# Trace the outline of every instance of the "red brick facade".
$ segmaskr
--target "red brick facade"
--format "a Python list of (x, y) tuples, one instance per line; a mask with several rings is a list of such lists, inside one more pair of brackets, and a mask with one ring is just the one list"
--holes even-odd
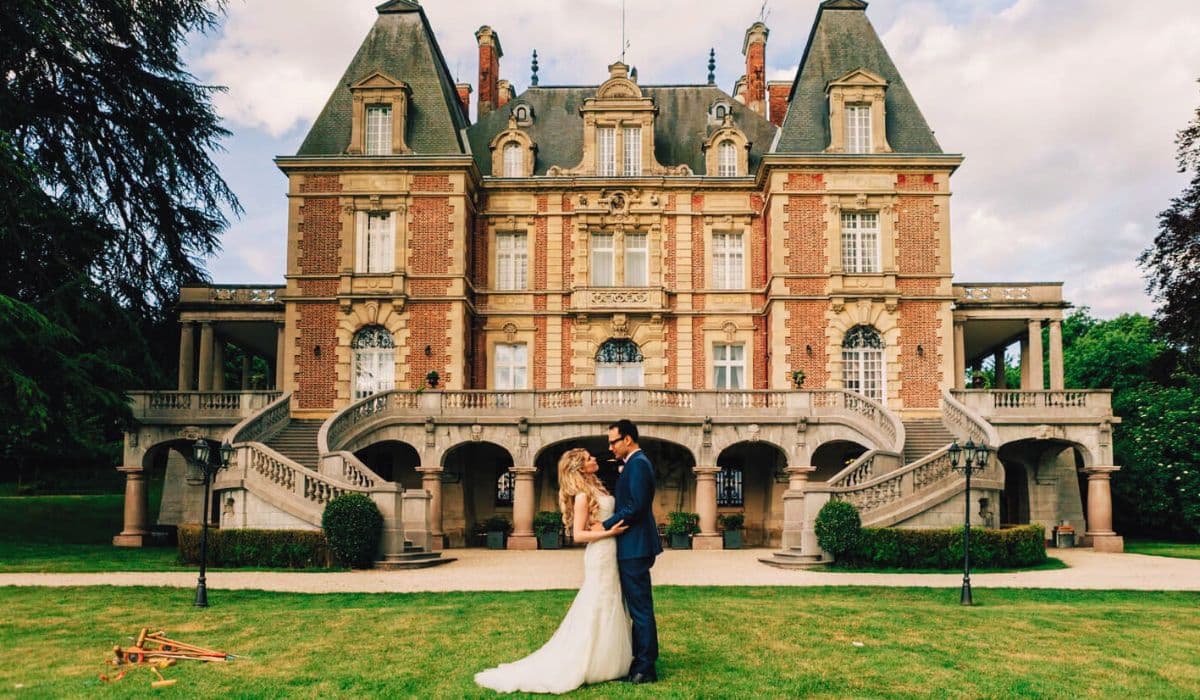
[(922, 196), (900, 196), (898, 200), (897, 208), (898, 218), (898, 237), (897, 266), (900, 274), (924, 274), (937, 272), (941, 260), (936, 217), (936, 207), (931, 198)]
[(453, 229), (451, 221), (452, 209), (448, 197), (414, 197), (410, 209), (410, 250), (409, 271), (413, 274), (448, 274), (453, 266), (452, 247), (454, 242)]
[(817, 191), (825, 189), (823, 174), (801, 173), (794, 173), (788, 173), (783, 189), (788, 192), (801, 191)]
[[(691, 269), (692, 275), (692, 289), (697, 290), (703, 289), (706, 284), (705, 232), (703, 218), (699, 213), (703, 211), (705, 198), (698, 194), (692, 196), (692, 229), (691, 233), (692, 241)], [(701, 294), (695, 294), (692, 300), (693, 309), (703, 310), (705, 306), (705, 297)], [(697, 384), (697, 388), (703, 385)]]
[(900, 397), (906, 407), (937, 407), (940, 402), (941, 369), (943, 358), (938, 336), (942, 323), (938, 312), (946, 302), (930, 301), (901, 301), (899, 307), (901, 384)]
[(449, 369), (451, 362), (449, 351), (450, 314), (452, 306), (448, 303), (411, 303), (407, 308), (409, 319), (409, 349), (406, 381), (410, 387), (417, 388), (426, 386), (426, 377), (429, 371), (437, 371), (439, 375), (439, 386), (449, 385), (454, 380)]
[(784, 306), (788, 314), (786, 324), (786, 365), (785, 370), (790, 379), (790, 373), (797, 369), (804, 370), (806, 377), (805, 388), (824, 388), (829, 379), (825, 332), (828, 322), (826, 315), (830, 303), (823, 300), (785, 301)]
[(679, 358), (678, 335), (678, 318), (670, 318), (664, 320), (665, 368), (666, 372), (665, 381), (665, 389), (678, 389)]
[[(548, 195), (539, 195), (537, 199), (537, 210), (539, 215), (536, 220), (534, 239), (534, 252), (532, 276), (533, 280), (533, 289), (540, 292), (547, 289), (548, 269), (548, 219), (546, 215), (548, 208)], [(534, 298), (534, 310), (543, 310), (547, 309), (547, 299), (545, 293), (539, 293)], [(538, 385), (544, 387), (544, 382)]]
[(533, 386), (543, 388), (547, 386), (548, 371), (547, 362), (547, 332), (548, 318), (543, 315), (534, 318), (535, 327), (534, 350), (533, 359), (534, 367)]
[(563, 351), (561, 365), (561, 375), (560, 379), (562, 388), (572, 388), (574, 384), (572, 376), (573, 371), (572, 352), (574, 327), (573, 320), (569, 315), (562, 318), (562, 343)]
[(915, 174), (911, 175), (897, 174), (896, 188), (898, 191), (917, 192), (935, 192), (939, 191), (939, 187), (933, 174)]
[(784, 242), (786, 271), (790, 273), (811, 274), (823, 274), (827, 272), (829, 263), (826, 252), (827, 238), (823, 198), (819, 196), (793, 196), (788, 197), (785, 209), (786, 220), (784, 224), (785, 238)]
[(300, 220), (298, 227), (300, 238), (298, 242), (299, 254), (298, 266), (300, 274), (334, 274), (339, 272), (342, 240), (341, 212), (338, 199), (334, 197), (311, 197), (305, 199), (300, 208)]
[(297, 406), (302, 409), (328, 409), (334, 407), (336, 399), (336, 350), (338, 346), (336, 334), (338, 308), (335, 302), (302, 302), (297, 304), (297, 326), (298, 334), (295, 347), (295, 372), (293, 379), (296, 390)]

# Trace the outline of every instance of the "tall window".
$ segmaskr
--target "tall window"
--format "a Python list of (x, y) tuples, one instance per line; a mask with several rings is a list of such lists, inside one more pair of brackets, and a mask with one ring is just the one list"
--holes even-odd
[(643, 364), (644, 358), (638, 346), (629, 339), (610, 339), (601, 345), (596, 356), (596, 385), (604, 387), (640, 387), (643, 383)]
[(648, 244), (647, 233), (625, 233), (624, 238), (624, 265), (625, 271), (624, 286), (639, 287), (648, 285)]
[(874, 273), (880, 271), (879, 232), (878, 213), (843, 213), (841, 217), (842, 225), (842, 255), (843, 271), (851, 273)]
[(357, 230), (356, 272), (369, 274), (392, 272), (394, 268), (395, 250), (393, 213), (375, 213), (359, 212), (357, 219)]
[(744, 345), (740, 344), (715, 344), (714, 349), (714, 388), (718, 390), (738, 390), (746, 388), (745, 376), (746, 372)]
[(731, 141), (727, 140), (721, 142), (718, 146), (718, 171), (717, 175), (721, 177), (732, 177), (737, 176), (737, 150), (736, 145)]
[(716, 477), (717, 507), (740, 507), (744, 505), (743, 490), (743, 470), (738, 467), (725, 466), (721, 468)]
[(712, 249), (713, 285), (714, 289), (741, 289), (745, 288), (744, 269), (744, 256), (743, 237), (741, 233), (714, 233), (712, 238), (713, 244)]
[(503, 177), (520, 177), (524, 176), (524, 166), (522, 149), (519, 143), (509, 142), (503, 147)]
[(525, 289), (527, 285), (527, 237), (525, 233), (508, 232), (497, 234), (497, 277), (496, 288), (502, 290), (512, 290)]
[(615, 284), (614, 277), (614, 236), (610, 233), (591, 233), (591, 262), (590, 269), (592, 286), (611, 286)]
[(523, 390), (528, 388), (527, 379), (527, 345), (523, 343), (516, 344), (496, 344), (494, 364), (495, 388), (499, 390)]
[(640, 176), (642, 172), (642, 158), (641, 127), (625, 127), (623, 131), (623, 174), (627, 176)]
[(857, 326), (849, 330), (844, 338), (842, 351), (843, 367), (843, 383), (847, 390), (857, 392), (875, 400), (882, 401), (886, 398), (883, 354), (884, 344), (878, 331), (869, 326)]
[(355, 400), (365, 398), (373, 394), (394, 389), (395, 347), (391, 333), (381, 326), (374, 325), (364, 327), (355, 334), (351, 344), (353, 359), (354, 382), (353, 393)]
[(596, 129), (597, 141), (597, 176), (616, 176), (616, 150), (615, 143), (616, 129), (611, 127), (601, 127)]
[(870, 153), (872, 149), (871, 127), (870, 120), (870, 105), (846, 105), (845, 109), (846, 121), (845, 135), (846, 141), (846, 152), (851, 153)]
[(367, 107), (366, 155), (390, 155), (392, 151), (392, 117), (390, 105), (376, 105)]

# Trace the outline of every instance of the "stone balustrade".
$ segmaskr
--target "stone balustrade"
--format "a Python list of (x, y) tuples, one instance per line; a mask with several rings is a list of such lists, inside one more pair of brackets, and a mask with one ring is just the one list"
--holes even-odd
[(954, 398), (968, 408), (987, 418), (1035, 418), (1052, 422), (1056, 418), (1103, 418), (1112, 415), (1111, 390), (962, 390), (951, 392)]
[(253, 415), (282, 395), (276, 391), (133, 391), (129, 393), (131, 409), (134, 419), (144, 423), (175, 423), (236, 422)]

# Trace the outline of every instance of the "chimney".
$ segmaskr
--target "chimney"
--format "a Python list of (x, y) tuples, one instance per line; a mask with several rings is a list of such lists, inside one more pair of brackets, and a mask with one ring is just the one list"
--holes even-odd
[(743, 48), (743, 53), (746, 58), (746, 91), (745, 104), (752, 110), (765, 118), (767, 116), (766, 103), (765, 60), (765, 49), (769, 31), (763, 22), (756, 22), (746, 31)]
[(740, 103), (746, 104), (746, 93), (747, 83), (746, 76), (742, 75), (735, 83), (733, 93), (734, 99)]
[(475, 34), (479, 47), (478, 120), (482, 118), (498, 106), (499, 60), (503, 55), (499, 37), (489, 26), (484, 25), (479, 28)]
[(505, 79), (498, 80), (497, 97), (498, 100), (496, 106), (498, 108), (505, 106), (514, 96), (514, 92), (512, 88), (509, 80)]
[(788, 105), (788, 97), (791, 86), (791, 81), (769, 81), (767, 85), (769, 108), (769, 121), (777, 127), (781, 127), (787, 111)]

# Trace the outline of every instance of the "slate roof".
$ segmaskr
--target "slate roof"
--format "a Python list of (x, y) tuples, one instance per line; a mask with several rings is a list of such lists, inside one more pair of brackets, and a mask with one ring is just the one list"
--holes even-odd
[[(701, 147), (718, 124), (709, 118), (710, 108), (720, 97), (732, 107), (733, 120), (751, 142), (749, 157), (750, 173), (754, 172), (763, 154), (769, 150), (777, 130), (774, 125), (736, 101), (721, 89), (710, 85), (680, 85), (676, 86), (640, 86), (644, 96), (651, 98), (659, 110), (655, 120), (655, 155), (659, 163), (665, 166), (688, 164), (696, 175), (705, 175), (705, 158)], [(529, 105), (533, 111), (533, 123), (523, 129), (538, 147), (534, 175), (544, 175), (551, 166), (574, 168), (582, 160), (583, 119), (578, 111), (585, 99), (596, 94), (598, 86), (543, 86), (531, 87), (501, 108), (493, 111), (468, 129), (471, 150), (482, 173), (492, 173), (492, 160), (489, 145), (495, 135), (506, 129), (510, 113), (519, 103)]]
[(376, 7), (379, 16), (296, 153), (300, 156), (325, 155), (342, 155), (349, 144), (351, 129), (351, 94), (347, 86), (377, 71), (409, 85), (411, 94), (408, 106), (407, 143), (417, 155), (466, 153), (460, 137), (466, 122), (461, 113), (453, 81), (426, 17), (420, 5), (404, 0), (392, 0)]
[(830, 142), (828, 107), (825, 91), (828, 82), (860, 68), (872, 71), (889, 81), (886, 93), (886, 124), (888, 143), (896, 153), (942, 153), (941, 148), (865, 13), (867, 3), (860, 0), (826, 0), (820, 6), (789, 97), (790, 102), (776, 151), (782, 153), (802, 153), (823, 152)]

